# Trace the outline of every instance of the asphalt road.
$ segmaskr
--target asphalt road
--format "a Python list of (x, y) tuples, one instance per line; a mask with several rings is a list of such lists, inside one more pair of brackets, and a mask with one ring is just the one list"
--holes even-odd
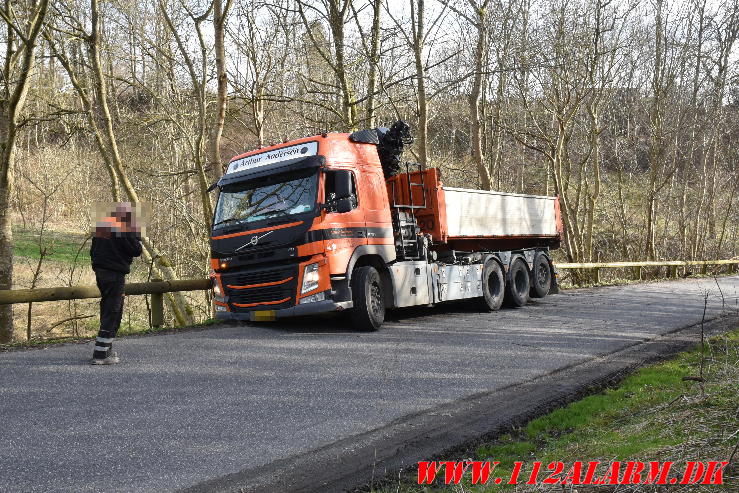
[(701, 321), (704, 293), (708, 292), (707, 319), (739, 306), (739, 276), (714, 279), (684, 280), (627, 286), (567, 291), (518, 309), (504, 309), (497, 313), (480, 313), (469, 303), (396, 311), (379, 333), (356, 333), (339, 317), (300, 319), (273, 324), (218, 327), (164, 335), (123, 338), (115, 344), (123, 363), (109, 367), (89, 366), (92, 344), (64, 344), (41, 350), (13, 351), (0, 354), (0, 492), (164, 491), (182, 489), (237, 472), (264, 467), (276, 471), (286, 459), (341, 441), (351, 444), (354, 436), (381, 428), (404, 417), (453, 403), (478, 393), (496, 391), (629, 347)]

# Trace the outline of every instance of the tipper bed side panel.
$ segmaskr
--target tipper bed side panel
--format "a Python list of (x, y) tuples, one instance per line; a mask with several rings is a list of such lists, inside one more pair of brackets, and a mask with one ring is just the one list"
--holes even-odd
[(445, 188), (445, 193), (448, 233), (449, 237), (489, 237), (512, 236), (536, 236), (549, 237), (558, 236), (556, 213), (556, 197), (549, 197), (452, 188)]

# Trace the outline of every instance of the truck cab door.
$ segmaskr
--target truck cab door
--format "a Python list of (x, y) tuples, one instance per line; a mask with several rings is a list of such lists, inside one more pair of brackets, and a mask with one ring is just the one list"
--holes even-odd
[(384, 245), (388, 259), (394, 258), (394, 243), (391, 217), (386, 184), (382, 169), (378, 166), (367, 166), (362, 169), (362, 181), (365, 203), (363, 207), (366, 222), (368, 245)]
[(325, 249), (330, 268), (331, 274), (344, 274), (350, 258), (356, 247), (367, 243), (365, 216), (362, 206), (364, 201), (357, 186), (357, 180), (353, 171), (348, 169), (329, 169), (324, 172), (324, 187), (326, 215), (324, 221), (324, 235)]

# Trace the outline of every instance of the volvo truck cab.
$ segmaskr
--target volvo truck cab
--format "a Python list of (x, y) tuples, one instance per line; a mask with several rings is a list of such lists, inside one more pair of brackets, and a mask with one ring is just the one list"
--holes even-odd
[(375, 264), (379, 269), (395, 260), (393, 233), (385, 181), (375, 145), (351, 142), (345, 134), (324, 134), (234, 157), (218, 184), (220, 192), (214, 216), (211, 239), (211, 277), (213, 281), (216, 317), (243, 320), (266, 320), (286, 316), (348, 309), (354, 306), (350, 286), (352, 272), (358, 267)]

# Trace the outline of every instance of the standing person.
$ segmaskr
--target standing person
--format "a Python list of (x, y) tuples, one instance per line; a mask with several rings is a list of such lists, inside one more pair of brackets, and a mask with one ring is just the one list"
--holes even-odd
[(120, 325), (124, 301), (124, 291), (125, 275), (129, 273), (133, 258), (142, 254), (140, 231), (129, 202), (115, 204), (115, 209), (110, 217), (105, 218), (97, 223), (92, 241), (90, 254), (97, 285), (101, 293), (100, 310), (100, 328), (96, 339), (92, 361), (92, 365), (106, 365), (119, 363), (119, 358), (112, 350), (112, 344)]

